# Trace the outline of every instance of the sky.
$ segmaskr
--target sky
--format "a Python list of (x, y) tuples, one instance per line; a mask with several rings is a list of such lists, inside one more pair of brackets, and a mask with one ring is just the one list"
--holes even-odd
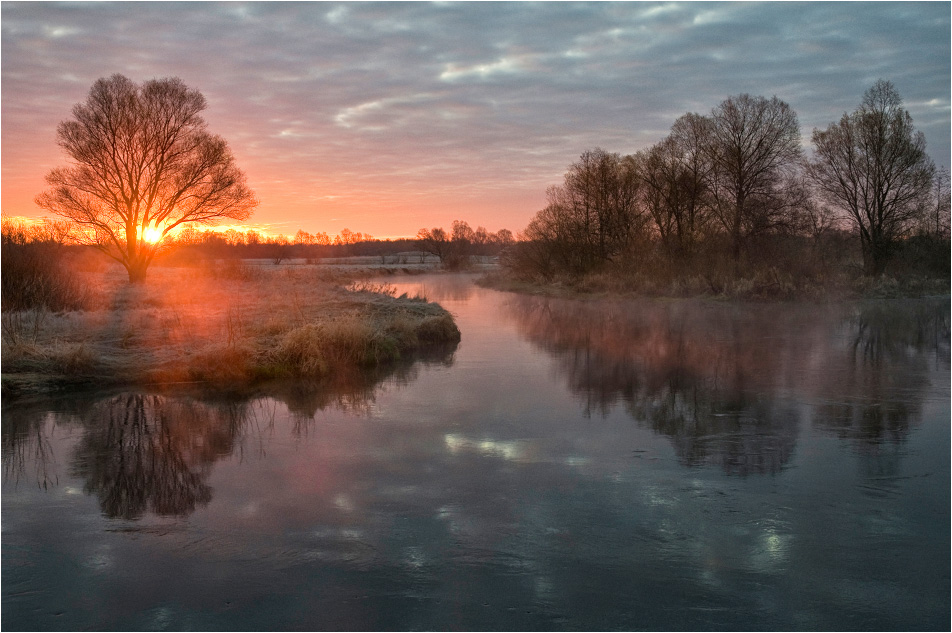
[(419, 228), (447, 227), (457, 218), (492, 231), (507, 228), (518, 234), (545, 203), (545, 188), (560, 183), (567, 168), (588, 148), (629, 154), (661, 141), (676, 118), (687, 112), (708, 113), (727, 97), (743, 93), (783, 99), (797, 112), (806, 150), (813, 128), (824, 128), (858, 106), (863, 94), (878, 78), (894, 82), (938, 166), (950, 166), (950, 6), (948, 2), (721, 3), (643, 2), (583, 3), (462, 2), (434, 3), (296, 3), (2, 2), (0, 8), (2, 87), (2, 215), (43, 217), (33, 198), (44, 190), (47, 171), (68, 161), (56, 142), (56, 127), (87, 94), (94, 80), (120, 72), (136, 82), (175, 75), (206, 96), (209, 130), (226, 138), (260, 203), (247, 226), (273, 233), (358, 231), (382, 238), (414, 235)]

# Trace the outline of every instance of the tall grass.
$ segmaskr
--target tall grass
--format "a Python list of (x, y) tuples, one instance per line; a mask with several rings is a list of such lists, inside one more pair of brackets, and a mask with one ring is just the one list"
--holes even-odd
[(318, 324), (310, 324), (291, 330), (284, 335), (271, 354), (276, 367), (284, 369), (293, 375), (322, 376), (328, 374), (333, 367), (356, 367), (380, 364), (398, 359), (400, 352), (396, 339), (373, 327), (365, 320), (349, 318)]

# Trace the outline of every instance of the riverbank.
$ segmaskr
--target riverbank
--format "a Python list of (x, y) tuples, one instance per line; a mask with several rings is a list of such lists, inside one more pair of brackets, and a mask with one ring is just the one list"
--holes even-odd
[(391, 286), (360, 281), (359, 275), (313, 266), (250, 266), (240, 263), (187, 268), (153, 267), (145, 284), (130, 286), (122, 269), (114, 267), (77, 273), (89, 294), (86, 309), (55, 313), (47, 311), (3, 312), (2, 389), (5, 398), (87, 386), (158, 386), (179, 383), (202, 383), (217, 390), (245, 388), (264, 381), (286, 378), (333, 379), (393, 363), (431, 346), (459, 342), (460, 333), (448, 311), (422, 297), (396, 296)]
[(735, 278), (722, 275), (703, 275), (666, 278), (654, 278), (641, 274), (592, 273), (578, 276), (558, 275), (550, 279), (528, 278), (514, 274), (502, 268), (486, 274), (478, 283), (483, 287), (524, 294), (570, 298), (637, 297), (668, 298), (702, 298), (739, 301), (827, 301), (871, 299), (917, 298), (950, 295), (950, 279), (937, 279), (918, 276), (891, 277), (887, 275), (877, 278), (844, 274), (824, 279), (797, 279), (781, 270), (772, 268), (748, 277)]

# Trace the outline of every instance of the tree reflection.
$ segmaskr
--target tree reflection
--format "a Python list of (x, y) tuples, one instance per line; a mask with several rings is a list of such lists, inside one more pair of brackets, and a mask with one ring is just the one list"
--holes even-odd
[(776, 363), (784, 363), (783, 354), (764, 354), (758, 343), (769, 334), (764, 329), (771, 319), (740, 321), (732, 312), (691, 303), (579, 302), (520, 296), (509, 304), (511, 313), (525, 336), (554, 355), (572, 390), (583, 397), (586, 414), (610, 412), (619, 402), (636, 421), (670, 438), (682, 463), (689, 466), (715, 464), (732, 474), (777, 473), (790, 458), (796, 442), (799, 418), (796, 409), (763, 394), (763, 377), (777, 374)]
[(211, 464), (221, 456), (229, 454), (244, 420), (244, 408), (240, 406), (214, 406), (186, 399), (174, 399), (159, 395), (125, 394), (98, 402), (84, 413), (87, 429), (77, 449), (75, 474), (86, 479), (85, 491), (97, 494), (102, 511), (109, 517), (135, 519), (148, 512), (163, 516), (183, 516), (210, 502), (212, 493), (206, 482)]
[(682, 463), (688, 466), (717, 465), (730, 474), (777, 473), (790, 460), (795, 448), (802, 414), (795, 401), (820, 400), (813, 415), (816, 423), (846, 437), (857, 438), (876, 444), (905, 437), (911, 420), (921, 417), (921, 400), (926, 386), (925, 371), (913, 371), (934, 358), (948, 366), (949, 352), (948, 302), (876, 303), (852, 313), (843, 308), (782, 304), (745, 306), (692, 302), (609, 301), (587, 302), (519, 296), (508, 302), (508, 311), (525, 337), (552, 355), (571, 390), (582, 398), (585, 413), (606, 415), (620, 404), (635, 421), (669, 437)]
[(45, 488), (58, 483), (58, 478), (51, 468), (53, 449), (48, 435), (49, 415), (46, 411), (29, 408), (25, 408), (16, 415), (3, 415), (2, 428), (3, 483), (10, 481), (16, 484), (28, 477), (28, 468), (32, 467), (38, 487)]
[(921, 395), (928, 385), (927, 370), (932, 363), (947, 369), (949, 365), (949, 302), (937, 301), (919, 301), (910, 303), (880, 302), (862, 305), (844, 321), (847, 344), (837, 359), (842, 367), (835, 392), (828, 387), (823, 394), (833, 400), (816, 408), (814, 421), (817, 426), (851, 442), (861, 452), (879, 452), (884, 443), (898, 444), (906, 438), (913, 423), (921, 418)]
[(52, 439), (57, 428), (78, 427), (83, 435), (75, 445), (71, 474), (85, 479), (84, 490), (98, 497), (102, 512), (111, 518), (137, 519), (149, 513), (160, 516), (184, 516), (211, 502), (213, 491), (208, 482), (214, 463), (227, 455), (240, 454), (249, 446), (263, 450), (265, 436), (273, 430), (276, 402), (284, 402), (292, 416), (294, 435), (304, 435), (318, 411), (331, 407), (362, 413), (369, 412), (381, 384), (406, 385), (418, 376), (418, 363), (452, 365), (457, 344), (427, 347), (412, 358), (364, 372), (342, 373), (320, 382), (276, 382), (247, 393), (190, 393), (161, 394), (129, 393), (102, 398), (93, 394), (74, 394), (68, 398), (5, 408), (2, 419), (3, 481), (15, 484), (34, 475), (40, 488), (59, 485), (57, 457)]

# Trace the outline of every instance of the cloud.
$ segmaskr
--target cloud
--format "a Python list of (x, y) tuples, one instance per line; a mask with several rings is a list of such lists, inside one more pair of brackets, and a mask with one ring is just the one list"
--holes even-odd
[(797, 111), (805, 137), (857, 106), (865, 90), (879, 77), (894, 81), (938, 163), (949, 165), (950, 14), (943, 3), (257, 3), (4, 3), (2, 28), (3, 207), (21, 215), (35, 213), (31, 198), (42, 190), (44, 173), (64, 160), (55, 143), (55, 129), (97, 78), (120, 72), (136, 80), (177, 75), (207, 96), (209, 128), (227, 138), (262, 202), (255, 219), (287, 222), (309, 231), (336, 230), (331, 221), (376, 234), (415, 234), (416, 225), (446, 225), (457, 216), (491, 228), (521, 229), (544, 201), (544, 192), (584, 150), (595, 146), (630, 153), (660, 140), (680, 113), (708, 112), (727, 96), (744, 92), (781, 97)]
[[(420, 108), (433, 99), (433, 95), (428, 93), (421, 94), (386, 98), (371, 101), (343, 109), (334, 116), (334, 120), (339, 126), (353, 130), (377, 132), (405, 124), (407, 119), (413, 118), (414, 114), (419, 114)], [(432, 116), (428, 113), (424, 116)]]
[(507, 56), (492, 62), (471, 65), (447, 64), (444, 71), (440, 75), (440, 79), (446, 81), (454, 81), (469, 78), (487, 79), (495, 75), (513, 75), (522, 73), (530, 69), (532, 65), (532, 56)]

